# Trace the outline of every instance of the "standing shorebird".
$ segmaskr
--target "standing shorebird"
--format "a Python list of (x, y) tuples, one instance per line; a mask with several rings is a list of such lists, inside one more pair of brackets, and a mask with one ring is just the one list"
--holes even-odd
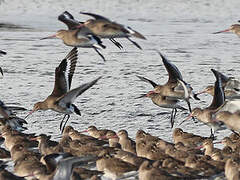
[(234, 24), (230, 26), (230, 28), (220, 31), (212, 33), (215, 34), (226, 32), (232, 32), (239, 36), (240, 38), (240, 24)]
[[(81, 28), (84, 24), (84, 22), (80, 22), (74, 19), (74, 17), (67, 11), (64, 12), (58, 16), (58, 20), (59, 20), (65, 24), (67, 25), (68, 29), (73, 30), (78, 28), (79, 27)], [(115, 44), (119, 49), (122, 49), (123, 48), (121, 44), (114, 39), (112, 38), (110, 38), (111, 42)], [(88, 30), (90, 31), (94, 34), (90, 29)], [(102, 38), (106, 38), (102, 36), (100, 37)], [(99, 36), (95, 34), (95, 35), (99, 37), (101, 36)]]
[[(114, 38), (125, 38), (127, 39), (137, 47), (137, 48), (142, 49), (141, 46), (131, 39), (130, 38), (130, 37), (134, 37), (142, 39), (146, 39), (143, 35), (136, 31), (131, 28), (131, 27), (116, 23), (107, 18), (96, 14), (83, 12), (80, 12), (81, 14), (88, 15), (94, 18), (95, 19), (90, 19), (85, 22), (84, 21), (84, 26), (85, 26), (90, 29), (93, 33), (101, 38), (107, 38), (111, 40), (114, 44), (120, 48), (122, 48), (122, 45), (116, 41), (115, 40)], [(80, 27), (82, 26), (81, 24)]]
[(208, 107), (203, 109), (199, 108), (194, 108), (192, 112), (185, 120), (180, 123), (181, 124), (187, 120), (191, 117), (195, 117), (196, 118), (202, 122), (207, 125), (211, 128), (211, 135), (210, 137), (214, 138), (214, 135), (215, 131), (220, 129), (221, 128), (220, 123), (217, 122), (213, 120), (213, 118), (216, 112), (221, 108), (225, 101), (224, 91), (222, 85), (222, 81), (221, 76), (218, 72), (213, 69), (210, 70), (214, 73), (214, 74), (216, 78), (215, 86), (214, 95), (212, 102)]
[(189, 84), (188, 84), (184, 82), (181, 74), (177, 67), (173, 64), (168, 61), (160, 52), (158, 52), (162, 59), (163, 63), (165, 67), (168, 72), (168, 76), (169, 76), (167, 83), (163, 85), (159, 85), (152, 81), (144, 77), (138, 76), (137, 77), (141, 80), (150, 84), (153, 86), (154, 90), (149, 92), (147, 95), (141, 96), (142, 97), (146, 96), (151, 98), (154, 103), (155, 104), (161, 107), (168, 108), (172, 108), (171, 119), (171, 125), (173, 128), (174, 120), (175, 116), (178, 109), (187, 110), (176, 103), (178, 103), (179, 99), (185, 99), (188, 105), (190, 113), (191, 112), (191, 108), (190, 103), (186, 97), (185, 98), (186, 95), (182, 83), (185, 83), (184, 84), (187, 89), (189, 96), (193, 96), (194, 98), (199, 100), (193, 92), (192, 89)]
[[(95, 84), (101, 77), (98, 78), (88, 83), (86, 83), (74, 89), (70, 90), (71, 86), (72, 79), (75, 69), (77, 61), (77, 48), (73, 48), (68, 54), (61, 62), (59, 66), (55, 69), (55, 83), (53, 92), (47, 97), (44, 101), (36, 103), (33, 108), (33, 109), (26, 117), (33, 113), (34, 112), (40, 110), (47, 110), (49, 109), (65, 114), (60, 124), (60, 130), (62, 130), (63, 131), (66, 124), (70, 117), (70, 115), (74, 112), (79, 115), (81, 115), (80, 111), (77, 107), (77, 106), (73, 104), (74, 100), (80, 95)], [(67, 119), (62, 128), (62, 123), (67, 115)]]
[(58, 19), (63, 22), (68, 26), (68, 30), (60, 30), (55, 34), (47, 37), (41, 38), (41, 40), (46, 39), (50, 39), (55, 38), (62, 39), (63, 43), (68, 46), (86, 48), (93, 48), (101, 57), (105, 62), (105, 59), (103, 55), (99, 52), (99, 49), (104, 49), (107, 47), (103, 45), (101, 39), (92, 33), (88, 28), (84, 26), (79, 27), (75, 27), (78, 25), (79, 26), (81, 24), (74, 20), (72, 15), (67, 12), (65, 12), (59, 16)]

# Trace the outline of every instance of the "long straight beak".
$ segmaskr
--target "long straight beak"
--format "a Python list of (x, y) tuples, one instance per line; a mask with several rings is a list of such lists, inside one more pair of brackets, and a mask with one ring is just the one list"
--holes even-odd
[(81, 131), (80, 133), (84, 133), (89, 131), (87, 130), (83, 130), (85, 131)]
[(34, 137), (29, 139), (32, 141), (36, 141), (37, 139), (37, 137)]
[(51, 39), (56, 38), (56, 34), (49, 36), (39, 39), (42, 40), (47, 39)]
[(144, 98), (142, 97), (147, 97), (147, 94), (144, 94), (140, 95), (140, 96), (135, 98), (135, 99)]
[(232, 29), (227, 29), (220, 31), (212, 33), (215, 34), (221, 33), (225, 32), (228, 32)]
[(104, 136), (100, 136), (99, 139), (102, 140), (106, 140), (107, 139), (106, 135)]
[(194, 148), (196, 149), (200, 149), (204, 147), (201, 145), (197, 147)]
[(120, 138), (116, 135), (112, 136), (107, 139), (118, 138)]
[(188, 117), (179, 124), (180, 125), (184, 123), (184, 122), (188, 120), (192, 117), (193, 117), (191, 113), (190, 112), (189, 116), (186, 116)]
[(213, 142), (213, 144), (222, 144), (222, 141), (217, 141), (219, 142)]
[(26, 115), (24, 119), (25, 119), (34, 112), (36, 111), (34, 109)]
[(85, 25), (84, 24), (80, 24), (75, 27), (77, 28), (81, 28)]
[(195, 94), (198, 95), (206, 93), (206, 90), (202, 90), (204, 91), (201, 91)]

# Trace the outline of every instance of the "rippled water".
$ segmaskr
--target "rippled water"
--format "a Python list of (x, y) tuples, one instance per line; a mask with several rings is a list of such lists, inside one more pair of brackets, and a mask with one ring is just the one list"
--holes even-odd
[[(40, 41), (39, 39), (55, 32), (61, 28), (67, 29), (62, 23), (57, 20), (57, 16), (66, 10), (72, 13), (77, 20), (86, 20), (89, 16), (79, 15), (79, 11), (91, 12), (104, 15), (120, 23), (129, 25), (146, 36), (147, 41), (134, 39), (145, 49), (141, 51), (124, 39), (119, 39), (125, 49), (119, 50), (107, 40), (103, 40), (108, 49), (102, 51), (107, 60), (104, 64), (100, 58), (92, 49), (79, 49), (79, 59), (73, 81), (72, 88), (100, 76), (104, 76), (96, 85), (77, 99), (76, 104), (82, 112), (82, 116), (72, 115), (69, 123), (77, 129), (82, 130), (92, 125), (102, 128), (109, 128), (114, 130), (127, 129), (131, 137), (135, 137), (136, 130), (141, 129), (167, 140), (171, 141), (172, 130), (169, 123), (170, 113), (165, 113), (172, 110), (159, 108), (152, 103), (150, 99), (136, 99), (139, 95), (152, 89), (150, 85), (138, 80), (137, 75), (144, 76), (160, 84), (167, 82), (167, 73), (159, 57), (153, 49), (158, 49), (179, 68), (185, 80), (192, 85), (196, 92), (215, 81), (209, 68), (214, 68), (230, 76), (239, 77), (240, 61), (240, 53), (239, 48), (240, 40), (236, 35), (228, 33), (215, 35), (210, 33), (227, 28), (238, 20), (240, 1), (233, 0), (229, 1), (219, 0), (184, 1), (180, 0), (169, 1), (165, 0), (134, 0), (130, 1), (124, 0), (107, 0), (103, 1), (97, 0), (84, 0), (80, 1), (72, 0), (67, 1), (63, 0), (54, 1), (48, 0), (27, 0), (19, 2), (18, 0), (6, 0), (0, 3), (0, 49), (5, 50), (9, 53), (1, 59), (0, 65), (4, 71), (4, 78), (0, 80), (1, 100), (7, 103), (15, 103), (30, 109), (37, 101), (45, 99), (51, 92), (53, 88), (55, 68), (70, 50), (72, 48), (66, 46), (59, 40), (50, 40)], [(29, 131), (52, 134), (55, 138), (59, 137), (59, 124), (63, 115), (50, 111), (37, 112), (27, 119)], [(196, 124), (190, 121), (181, 126), (184, 130), (207, 136), (211, 133), (209, 128), (200, 123)], [(211, 96), (202, 94), (201, 101), (192, 101), (192, 107), (206, 107), (211, 101)], [(186, 117), (186, 113), (178, 112), (176, 121), (181, 121)], [(218, 139), (225, 136), (229, 131), (217, 132)], [(23, 112), (18, 115), (24, 117), (27, 112)], [(182, 105), (187, 106), (183, 101)]]

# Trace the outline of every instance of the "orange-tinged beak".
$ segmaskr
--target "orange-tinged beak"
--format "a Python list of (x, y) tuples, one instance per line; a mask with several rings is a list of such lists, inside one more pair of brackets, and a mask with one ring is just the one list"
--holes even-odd
[(84, 133), (89, 131), (87, 130), (83, 130), (85, 131), (81, 131), (80, 133)]
[(217, 141), (219, 142), (213, 142), (213, 144), (222, 144), (224, 142), (221, 141)]
[(118, 138), (120, 138), (116, 135), (112, 136), (107, 139)]
[(48, 36), (40, 39), (40, 40), (49, 39), (57, 38), (55, 33), (54, 35)]
[(201, 145), (195, 148), (196, 149), (202, 149), (203, 147), (203, 145)]
[(220, 31), (212, 33), (215, 34), (221, 33), (225, 32), (228, 32), (232, 29), (227, 29)]
[(30, 138), (31, 141), (37, 141), (37, 137), (32, 137), (34, 138)]
[(25, 119), (30, 115), (36, 111), (34, 108), (33, 110), (26, 115), (24, 119)]
[(201, 91), (195, 94), (198, 95), (206, 93), (206, 90), (202, 90), (204, 91)]
[(183, 123), (193, 117), (192, 113), (190, 113), (188, 117), (187, 115), (187, 118), (180, 123), (179, 125), (183, 124)]
[(85, 25), (83, 24), (79, 24), (79, 25), (75, 27), (77, 28), (81, 28)]
[(105, 136), (101, 136), (100, 138), (99, 136), (99, 139), (104, 140), (109, 139)]

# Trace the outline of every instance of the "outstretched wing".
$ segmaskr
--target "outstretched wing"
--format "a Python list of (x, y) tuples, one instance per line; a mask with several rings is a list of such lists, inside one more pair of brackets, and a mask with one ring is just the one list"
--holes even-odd
[(53, 178), (53, 180), (62, 180), (71, 179), (68, 177), (71, 177), (72, 171), (74, 167), (82, 165), (92, 161), (96, 161), (97, 159), (97, 157), (93, 156), (88, 156), (84, 157), (70, 157), (62, 159), (59, 161), (57, 166), (55, 174)]
[(77, 97), (83, 93), (88, 89), (94, 85), (101, 77), (98, 78), (88, 83), (86, 83), (68, 92), (63, 96), (59, 98), (57, 102), (60, 106), (63, 105), (68, 104), (72, 104)]
[(159, 85), (154, 82), (153, 81), (141, 76), (137, 76), (139, 79), (145, 82), (149, 83), (155, 88), (157, 86)]
[(178, 83), (178, 79), (181, 80), (183, 80), (182, 76), (178, 68), (173, 64), (168, 61), (170, 60), (167, 60), (165, 56), (163, 56), (158, 50), (158, 53), (161, 57), (164, 65), (166, 69), (168, 72), (169, 78), (167, 84), (176, 83)]
[(211, 105), (207, 108), (210, 109), (215, 110), (224, 104), (225, 100), (225, 97), (222, 83), (221, 74), (217, 71), (213, 69), (210, 70), (214, 73), (214, 74), (216, 78), (214, 93), (214, 95)]
[(84, 12), (80, 12), (80, 14), (88, 15), (93, 17), (97, 20), (98, 19), (102, 19), (110, 22), (112, 21), (107, 18), (100, 15), (95, 14), (91, 13)]
[(51, 95), (54, 96), (59, 97), (63, 95), (69, 91), (71, 87), (72, 78), (74, 73), (77, 61), (77, 54), (78, 52), (76, 47), (75, 46), (61, 62), (59, 66), (55, 69), (55, 82), (54, 89)]
[(77, 28), (75, 27), (78, 26), (81, 24), (79, 21), (75, 20), (73, 16), (67, 11), (64, 12), (58, 16), (58, 20), (62, 22), (67, 25), (69, 30), (73, 30)]
[[(225, 87), (227, 83), (227, 82), (231, 79), (218, 71), (214, 69), (210, 69), (214, 72), (216, 72), (213, 74), (218, 74), (219, 77), (220, 75), (220, 79), (221, 77), (223, 87)], [(215, 75), (215, 76), (216, 76), (216, 75)]]

